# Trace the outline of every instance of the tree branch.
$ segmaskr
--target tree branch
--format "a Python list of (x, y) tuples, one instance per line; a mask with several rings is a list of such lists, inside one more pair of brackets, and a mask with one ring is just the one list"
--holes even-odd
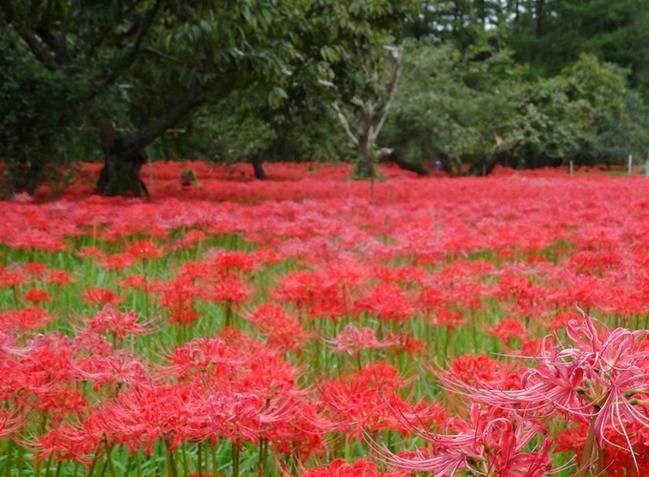
[[(137, 28), (137, 33), (132, 46), (121, 58), (113, 68), (108, 72), (102, 70), (98, 76), (102, 78), (94, 82), (95, 87), (85, 99), (88, 100), (95, 96), (104, 88), (114, 83), (119, 76), (123, 74), (124, 71), (130, 67), (137, 58), (141, 48), (141, 44), (146, 34), (150, 28), (162, 4), (162, 0), (156, 0), (156, 2), (146, 14), (144, 18)], [(103, 42), (103, 38), (99, 41), (97, 46)]]
[(336, 103), (334, 102), (333, 107), (336, 112), (339, 119), (346, 133), (351, 140), (354, 144), (354, 145), (358, 146), (358, 139), (351, 130), (349, 123), (347, 119), (342, 112)]
[(54, 71), (59, 70), (60, 66), (50, 52), (45, 50), (35, 34), (18, 15), (11, 0), (0, 0), (0, 8), (4, 14), (9, 24), (13, 25), (19, 35), (25, 42), (36, 58), (40, 62), (47, 68)]
[(148, 125), (136, 133), (126, 138), (125, 143), (125, 148), (142, 149), (148, 145), (161, 135), (169, 128), (175, 124), (188, 113), (203, 102), (205, 98), (201, 81), (198, 73), (196, 72), (187, 95), (166, 114)]
[(381, 118), (373, 133), (373, 139), (375, 140), (380, 132), (388, 116), (395, 97), (400, 76), (401, 70), (401, 49), (397, 47), (385, 47), (390, 50), (393, 60), (393, 68), (385, 89), (385, 96), (379, 104), (377, 111), (381, 110)]

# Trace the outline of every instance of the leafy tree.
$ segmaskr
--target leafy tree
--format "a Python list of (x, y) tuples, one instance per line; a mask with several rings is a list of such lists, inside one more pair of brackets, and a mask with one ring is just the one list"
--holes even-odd
[(399, 148), (407, 159), (413, 162), (441, 161), (446, 171), (453, 175), (463, 174), (462, 164), (467, 162), (475, 165), (476, 172), (482, 172), (484, 166), (493, 158), (499, 158), (516, 145), (517, 139), (511, 133), (517, 129), (519, 116), (518, 111), (523, 100), (520, 69), (516, 67), (508, 53), (495, 51), (488, 46), (474, 47), (464, 54), (451, 44), (435, 46), (420, 42), (408, 42), (404, 57), (404, 82), (393, 109), (393, 114), (386, 127), (386, 142)]
[[(44, 2), (18, 2), (2, 0), (0, 4), (1, 21), (20, 41), (17, 47), (29, 50), (33, 58), (50, 71), (65, 76), (72, 91), (77, 91), (77, 103), (91, 114), (92, 124), (97, 125), (105, 164), (97, 185), (98, 192), (111, 195), (130, 193), (139, 195), (147, 191), (138, 174), (145, 159), (144, 148), (200, 105), (211, 95), (219, 95), (261, 77), (271, 81), (282, 75), (286, 59), (293, 55), (293, 44), (286, 26), (299, 17), (300, 2), (229, 2), (217, 6), (210, 2), (183, 3), (170, 0), (79, 2), (64, 0)], [(115, 124), (116, 86), (123, 83), (132, 87), (130, 98), (125, 107), (128, 124)]]
[(633, 0), (621, 0), (614, 2), (603, 0), (520, 0), (509, 4), (515, 9), (511, 17), (511, 26), (509, 34), (509, 45), (516, 50), (519, 61), (530, 63), (537, 74), (546, 75), (558, 74), (562, 68), (576, 61), (581, 53), (591, 53), (606, 62), (615, 63), (632, 71), (631, 84), (646, 90), (649, 86), (649, 66), (646, 59), (649, 54), (649, 10), (644, 2)]
[(11, 197), (14, 193), (25, 192), (33, 194), (41, 183), (57, 184), (63, 180), (66, 170), (56, 165), (67, 166), (67, 162), (63, 138), (70, 133), (70, 127), (78, 113), (76, 106), (76, 94), (68, 87), (65, 75), (45, 68), (17, 46), (11, 34), (5, 31), (0, 37), (0, 71), (3, 71), (3, 79), (0, 83), (0, 103), (3, 111), (0, 117), (0, 160), (4, 165), (0, 182), (2, 197)]

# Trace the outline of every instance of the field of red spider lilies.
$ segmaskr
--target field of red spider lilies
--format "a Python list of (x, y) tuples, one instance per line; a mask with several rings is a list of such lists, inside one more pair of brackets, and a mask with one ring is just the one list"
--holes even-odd
[[(612, 177), (593, 172), (572, 176), (562, 172), (502, 173), (490, 178), (418, 178), (396, 169), (382, 168), (383, 182), (352, 182), (348, 166), (268, 164), (268, 182), (252, 181), (250, 167), (159, 163), (143, 170), (152, 200), (92, 197), (93, 166), (59, 201), (41, 201), (22, 196), (0, 207), (0, 477), (237, 476), (371, 477), (440, 476), (649, 475), (649, 181), (644, 176)], [(182, 185), (179, 171), (192, 166), (199, 182)]]

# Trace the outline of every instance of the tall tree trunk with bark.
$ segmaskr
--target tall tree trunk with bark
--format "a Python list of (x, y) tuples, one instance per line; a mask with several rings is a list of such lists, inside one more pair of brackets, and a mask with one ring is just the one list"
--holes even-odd
[(360, 156), (356, 165), (355, 176), (361, 178), (372, 178), (376, 177), (376, 169), (374, 153), (374, 145), (372, 139), (372, 126), (374, 119), (372, 108), (368, 110), (364, 110), (362, 115), (360, 127), (357, 133), (358, 149)]
[(266, 176), (265, 171), (263, 167), (263, 160), (258, 156), (254, 156), (251, 160), (251, 161), (253, 168), (255, 178), (259, 180), (265, 180)]
[(104, 158), (104, 165), (96, 185), (96, 192), (101, 195), (130, 195), (139, 196), (148, 195), (148, 189), (140, 177), (141, 166), (146, 162), (145, 148), (174, 125), (188, 113), (204, 101), (204, 96), (200, 79), (196, 75), (186, 96), (163, 116), (133, 134), (124, 136), (115, 127), (107, 117), (99, 117), (99, 129)]

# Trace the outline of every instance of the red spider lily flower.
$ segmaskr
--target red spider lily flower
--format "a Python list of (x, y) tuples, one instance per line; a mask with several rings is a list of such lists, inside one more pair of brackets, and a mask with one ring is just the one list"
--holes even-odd
[(244, 317), (259, 326), (261, 334), (266, 335), (266, 342), (269, 347), (278, 351), (282, 354), (290, 352), (300, 352), (308, 338), (312, 335), (304, 331), (299, 321), (288, 315), (280, 305), (266, 303), (259, 306), (257, 310), (251, 314), (246, 314)]
[(412, 429), (414, 422), (436, 427), (443, 425), (449, 417), (444, 410), (432, 403), (428, 405), (422, 401), (413, 405), (398, 396), (397, 390), (409, 385), (409, 381), (399, 377), (396, 369), (384, 363), (368, 365), (354, 374), (325, 382), (319, 387), (321, 400), (326, 406), (322, 413), (337, 430), (347, 433), (349, 438), (361, 434), (365, 431), (369, 432), (385, 428), (408, 434)]
[(47, 311), (40, 307), (36, 306), (32, 307), (28, 307), (21, 310), (11, 311), (0, 315), (0, 324), (1, 324), (9, 329), (32, 330), (42, 328), (51, 323), (55, 319)]
[(122, 273), (124, 269), (132, 267), (135, 263), (136, 257), (128, 253), (119, 253), (117, 254), (109, 255), (102, 261), (98, 265), (109, 270), (116, 270)]
[(198, 297), (201, 289), (192, 282), (190, 277), (180, 277), (164, 282), (155, 282), (150, 284), (151, 291), (160, 295), (156, 302), (167, 311), (167, 320), (171, 323), (178, 323), (183, 326), (187, 325), (197, 320), (200, 317), (195, 309), (195, 301)]
[(208, 382), (222, 380), (233, 375), (236, 369), (244, 363), (244, 358), (236, 348), (226, 343), (224, 339), (219, 337), (211, 339), (195, 339), (186, 343), (181, 347), (176, 347), (173, 353), (166, 357), (170, 364), (167, 368), (167, 372), (171, 372), (182, 380), (194, 377), (200, 380), (206, 379)]
[(122, 299), (115, 295), (115, 293), (111, 290), (106, 288), (96, 287), (89, 287), (83, 292), (82, 296), (84, 303), (88, 304), (97, 305), (115, 305), (122, 301)]
[(95, 454), (99, 448), (104, 444), (102, 440), (103, 434), (97, 435), (87, 431), (83, 426), (77, 426), (69, 424), (65, 424), (54, 428), (47, 433), (38, 437), (37, 441), (31, 445), (38, 456), (38, 461), (42, 462), (53, 456), (56, 456), (55, 462), (70, 460), (78, 462), (87, 466), (91, 466)]
[(100, 262), (105, 258), (104, 252), (99, 249), (95, 247), (89, 246), (84, 246), (80, 251), (76, 252), (76, 255), (82, 258), (91, 258), (95, 259)]
[(26, 413), (10, 409), (0, 409), (0, 439), (10, 436), (20, 430), (24, 426), (26, 418)]
[(188, 249), (207, 239), (207, 235), (202, 231), (197, 229), (193, 229), (185, 233), (181, 240), (175, 241), (173, 246), (174, 250)]
[(29, 283), (29, 280), (22, 270), (9, 270), (2, 268), (0, 271), (0, 287), (10, 287), (15, 288), (21, 285)]
[(237, 307), (248, 300), (252, 292), (239, 278), (232, 276), (226, 276), (208, 285), (202, 292), (202, 298), (218, 304)]
[(352, 356), (357, 356), (361, 349), (369, 349), (388, 348), (394, 346), (397, 342), (397, 338), (389, 338), (383, 341), (377, 340), (373, 329), (366, 327), (360, 330), (352, 324), (348, 324), (342, 332), (329, 342), (333, 347), (332, 352), (337, 353), (346, 353)]
[(368, 312), (383, 320), (403, 322), (409, 319), (415, 314), (415, 307), (403, 290), (396, 286), (392, 285), (378, 285), (365, 293), (365, 296), (354, 303), (354, 309), (357, 313), (364, 312)]
[(46, 275), (48, 271), (46, 267), (43, 263), (37, 262), (28, 262), (23, 265), (23, 271), (30, 277), (32, 281), (37, 281), (42, 279)]
[(396, 268), (385, 266), (378, 266), (374, 268), (374, 273), (377, 279), (386, 284), (407, 284), (411, 283), (416, 285), (421, 284), (426, 273), (420, 268), (409, 266), (403, 266)]
[(298, 272), (291, 272), (287, 274), (277, 286), (273, 293), (273, 298), (286, 303), (292, 303), (301, 311), (306, 311), (311, 307), (322, 286), (322, 278), (313, 272), (303, 271)]
[(431, 325), (436, 326), (442, 326), (447, 327), (449, 331), (455, 330), (456, 328), (465, 324), (465, 320), (460, 312), (456, 310), (452, 310), (445, 306), (441, 306), (436, 311), (436, 316), (430, 319)]
[(136, 290), (146, 290), (149, 285), (147, 278), (143, 275), (138, 275), (132, 274), (134, 275), (129, 275), (122, 281), (118, 282), (118, 286), (121, 288), (132, 288)]
[(139, 240), (131, 244), (127, 249), (127, 253), (133, 257), (137, 260), (149, 260), (156, 259), (162, 256), (162, 252), (155, 243), (145, 239), (146, 240)]
[(475, 355), (467, 354), (453, 360), (447, 373), (455, 378), (468, 385), (480, 388), (511, 389), (520, 389), (521, 377), (523, 370), (521, 366), (514, 362), (506, 363), (491, 358), (485, 354)]
[(93, 382), (93, 391), (98, 393), (103, 386), (107, 386), (110, 389), (116, 389), (124, 385), (136, 385), (142, 383), (151, 381), (144, 364), (132, 356), (122, 353), (118, 353), (107, 356), (98, 356), (93, 354), (83, 357), (77, 358), (78, 361), (71, 366), (75, 377), (80, 380), (89, 381)]
[[(257, 261), (254, 255), (239, 251), (219, 251), (213, 259), (212, 258), (210, 264), (214, 271), (217, 277), (222, 277), (230, 275), (239, 277), (245, 273), (257, 269)], [(208, 259), (211, 254), (208, 253)]]
[(568, 324), (572, 321), (579, 319), (579, 315), (574, 312), (559, 312), (552, 316), (549, 323), (546, 327), (549, 331), (555, 331), (566, 328)]
[[(471, 409), (471, 420), (467, 422), (458, 421), (453, 424), (460, 429), (457, 434), (420, 434), (420, 436), (431, 444), (431, 448), (418, 451), (416, 457), (388, 454), (387, 460), (399, 468), (408, 470), (429, 472), (436, 476), (456, 475), (461, 472), (469, 472), (475, 475), (492, 475), (518, 477), (543, 477), (551, 466), (549, 454), (550, 444), (546, 430), (537, 423), (531, 422), (514, 413), (501, 417), (492, 409), (486, 412), (481, 412), (479, 406), (473, 405)], [(537, 437), (541, 437), (541, 443), (537, 450), (525, 451), (529, 443)]]
[(160, 438), (174, 449), (186, 438), (198, 443), (212, 434), (217, 435), (221, 433), (213, 417), (217, 414), (206, 398), (204, 393), (195, 386), (178, 385), (148, 386), (139, 385), (130, 390), (121, 392), (117, 399), (103, 403), (103, 408), (96, 415), (108, 434), (115, 440), (128, 447), (133, 453), (143, 447), (148, 455), (152, 455), (154, 443)]
[(395, 343), (392, 349), (397, 353), (407, 353), (411, 357), (415, 354), (421, 354), (425, 352), (425, 348), (424, 344), (422, 340), (416, 338), (410, 334), (405, 332), (400, 332), (393, 336)]
[(51, 271), (45, 280), (45, 283), (57, 285), (61, 287), (74, 282), (69, 276), (69, 272), (65, 271)]
[(513, 319), (506, 319), (502, 320), (495, 325), (487, 329), (487, 332), (499, 338), (506, 348), (510, 348), (512, 340), (524, 341), (527, 336), (527, 331), (520, 320), (512, 318)]
[(52, 298), (45, 290), (35, 288), (31, 288), (26, 293), (25, 291), (24, 300), (34, 304), (46, 302), (50, 302)]
[(99, 333), (104, 332), (114, 336), (122, 343), (127, 335), (134, 335), (145, 334), (150, 332), (145, 324), (138, 323), (137, 317), (134, 311), (122, 312), (114, 308), (112, 304), (106, 304), (93, 318), (84, 320), (88, 326), (90, 331)]
[[(582, 322), (571, 322), (566, 333), (575, 347), (563, 348), (557, 345), (549, 349), (543, 345), (537, 359), (538, 367), (529, 369), (522, 375), (520, 390), (504, 390), (491, 387), (485, 388), (464, 385), (446, 375), (439, 374), (443, 383), (461, 394), (497, 407), (508, 408), (515, 406), (528, 413), (538, 412), (542, 415), (558, 411), (576, 422), (591, 421), (591, 429), (598, 448), (603, 449), (607, 445), (626, 449), (638, 468), (630, 429), (637, 425), (649, 431), (649, 407), (643, 404), (649, 396), (649, 373), (645, 372), (649, 364), (649, 343), (647, 339), (648, 330), (631, 331), (620, 327), (612, 330), (584, 314)], [(593, 464), (595, 460), (588, 456), (588, 463)], [(619, 439), (611, 439), (611, 433)]]

